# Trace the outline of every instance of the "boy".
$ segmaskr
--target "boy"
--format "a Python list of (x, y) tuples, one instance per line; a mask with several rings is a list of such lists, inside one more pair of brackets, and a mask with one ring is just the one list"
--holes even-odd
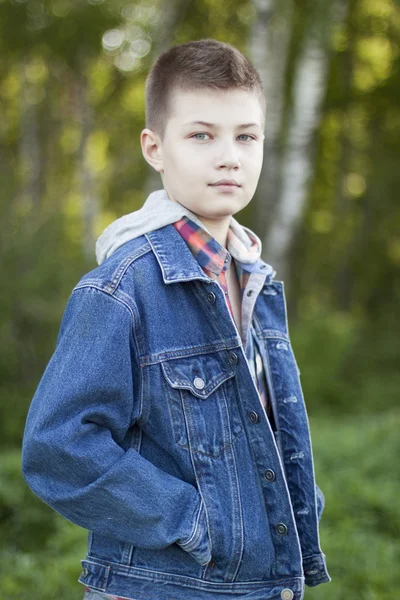
[(115, 220), (96, 242), (98, 267), (82, 277), (73, 290), (64, 313), (55, 351), (36, 390), (28, 415), (23, 442), (23, 475), (33, 491), (64, 517), (89, 530), (87, 554), (79, 581), (86, 586), (85, 599), (122, 598), (141, 600), (204, 600), (250, 598), (254, 600), (301, 600), (305, 587), (331, 581), (320, 545), (318, 527), (325, 500), (315, 481), (309, 426), (298, 371), (289, 339), (283, 281), (274, 280), (275, 270), (261, 259), (261, 243), (256, 234), (232, 217), (250, 202), (256, 189), (263, 161), (265, 102), (260, 79), (252, 64), (234, 47), (210, 38), (174, 46), (158, 57), (146, 81), (146, 126), (141, 135), (143, 157), (161, 176), (164, 189), (151, 193), (140, 210)]

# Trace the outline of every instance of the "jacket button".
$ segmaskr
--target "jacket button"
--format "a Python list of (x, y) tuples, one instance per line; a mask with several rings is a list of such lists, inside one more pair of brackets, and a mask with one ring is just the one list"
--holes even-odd
[(275, 472), (271, 469), (267, 469), (266, 471), (265, 469), (264, 475), (265, 479), (266, 479), (269, 481), (274, 481), (276, 477)]
[(83, 567), (82, 572), (84, 577), (85, 577), (88, 575), (88, 571), (89, 572), (87, 567)]
[(195, 387), (198, 389), (202, 389), (205, 387), (205, 383), (203, 379), (198, 377), (196, 377), (193, 382)]
[(276, 527), (276, 531), (281, 535), (286, 535), (288, 531), (288, 529), (286, 525), (282, 523), (279, 523)]
[(238, 357), (236, 353), (234, 352), (230, 352), (229, 357), (229, 362), (232, 364), (236, 364), (238, 361)]
[(250, 411), (248, 414), (248, 416), (251, 422), (254, 423), (258, 422), (259, 418), (258, 414), (254, 411)]
[(281, 591), (281, 596), (282, 600), (292, 600), (294, 596), (294, 594), (292, 590), (288, 588), (286, 588)]
[(214, 293), (212, 292), (208, 292), (206, 298), (207, 296), (207, 299), (210, 303), (214, 304), (216, 300), (216, 297)]
[(252, 295), (254, 290), (250, 289), (251, 290), (248, 290), (246, 295), (249, 296), (251, 296)]

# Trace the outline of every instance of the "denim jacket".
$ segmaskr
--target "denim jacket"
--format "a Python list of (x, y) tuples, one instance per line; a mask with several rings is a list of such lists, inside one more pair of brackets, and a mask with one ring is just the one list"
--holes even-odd
[(65, 309), (55, 349), (32, 400), (25, 427), (22, 457), (22, 473), (32, 491), (61, 515), (88, 530), (88, 547), (79, 581), (94, 590), (140, 600), (229, 600), (246, 598), (253, 600), (302, 600), (305, 585), (314, 586), (331, 581), (319, 540), (319, 522), (324, 506), (324, 496), (316, 484), (308, 419), (297, 366), (289, 336), (283, 282), (268, 275), (254, 307), (254, 327), (267, 379), (277, 430), (275, 436), (263, 410), (236, 326), (231, 318), (221, 286), (205, 274), (172, 223), (122, 244), (102, 265), (83, 276), (74, 288)]

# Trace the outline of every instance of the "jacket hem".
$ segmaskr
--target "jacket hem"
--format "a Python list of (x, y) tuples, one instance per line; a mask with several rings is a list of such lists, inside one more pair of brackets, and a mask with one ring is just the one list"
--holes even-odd
[(239, 600), (246, 594), (251, 594), (252, 600), (282, 600), (282, 592), (290, 589), (293, 593), (292, 600), (302, 600), (304, 595), (304, 576), (291, 577), (275, 580), (234, 582), (230, 583), (212, 582), (196, 578), (135, 567), (99, 560), (86, 559), (81, 561), (82, 565), (82, 574), (77, 581), (93, 589), (107, 594), (124, 596), (136, 600), (186, 600), (189, 596), (191, 600), (215, 600), (216, 596), (226, 600)]

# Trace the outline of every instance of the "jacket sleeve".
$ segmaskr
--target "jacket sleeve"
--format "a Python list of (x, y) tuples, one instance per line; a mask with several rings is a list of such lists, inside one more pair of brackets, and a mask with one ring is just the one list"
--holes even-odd
[(74, 289), (65, 309), (55, 350), (42, 376), (28, 411), (22, 446), (22, 473), (31, 490), (56, 511), (79, 526), (148, 549), (161, 549), (175, 542), (202, 564), (206, 564), (211, 558), (204, 508), (200, 494), (194, 486), (169, 474), (152, 464), (126, 443), (128, 430), (135, 422), (134, 416), (139, 414), (139, 401), (134, 396), (133, 379), (139, 375), (135, 370), (133, 316), (127, 304), (97, 288), (87, 286)]

